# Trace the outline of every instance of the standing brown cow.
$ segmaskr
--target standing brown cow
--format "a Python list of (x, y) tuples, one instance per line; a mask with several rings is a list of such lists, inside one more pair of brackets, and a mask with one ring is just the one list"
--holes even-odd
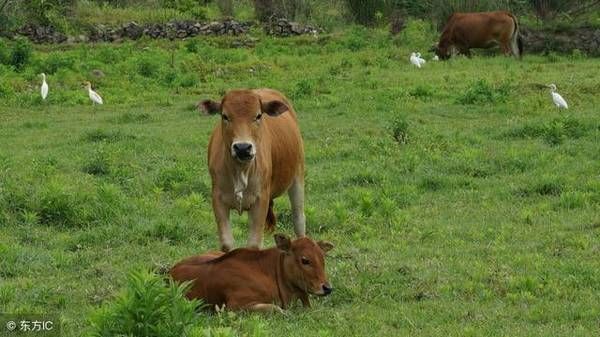
[(212, 205), (219, 231), (221, 250), (230, 251), (234, 244), (229, 217), (230, 210), (249, 211), (250, 236), (247, 243), (248, 247), (261, 248), (265, 223), (268, 229), (274, 228), (275, 218), (272, 208), (274, 199), (287, 191), (290, 199), (296, 235), (302, 238), (305, 234), (304, 195), (304, 155), (303, 144), (295, 113), (291, 104), (280, 92), (269, 89), (258, 89), (254, 90), (232, 90), (226, 93), (221, 102), (206, 100), (202, 102), (202, 108), (209, 114), (220, 114), (221, 120), (214, 129), (210, 141), (208, 151), (208, 165), (212, 180)]
[(446, 24), (441, 35), (438, 45), (433, 47), (435, 52), (441, 59), (448, 59), (454, 49), (465, 55), (470, 56), (470, 48), (489, 48), (499, 44), (502, 51), (505, 55), (513, 55), (517, 57), (521, 56), (523, 50), (522, 41), (519, 35), (519, 25), (517, 19), (512, 13), (505, 11), (497, 11), (495, 12), (467, 13), (455, 13), (451, 15)]

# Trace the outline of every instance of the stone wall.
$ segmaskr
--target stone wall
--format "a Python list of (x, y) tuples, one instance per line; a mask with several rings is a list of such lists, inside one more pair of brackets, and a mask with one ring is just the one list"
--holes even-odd
[[(237, 35), (246, 34), (254, 24), (253, 22), (239, 22), (232, 19), (205, 23), (190, 21), (176, 21), (163, 24), (152, 24), (142, 25), (132, 22), (116, 27), (97, 25), (89, 28), (87, 34), (76, 36), (67, 36), (50, 27), (30, 26), (24, 26), (15, 33), (28, 37), (33, 43), (96, 42), (115, 42), (128, 39), (135, 40), (145, 36), (154, 39), (164, 38), (177, 39), (201, 35)], [(525, 53), (545, 53), (550, 52), (571, 53), (575, 48), (591, 56), (600, 56), (600, 28), (587, 27), (564, 29), (534, 29), (522, 26), (521, 31)], [(283, 19), (276, 19), (263, 27), (267, 34), (283, 37), (307, 34), (315, 36), (323, 31), (316, 27), (301, 24)]]
[[(24, 36), (35, 43), (91, 42), (116, 42), (124, 40), (136, 40), (145, 36), (154, 39), (164, 38), (177, 39), (201, 35), (236, 35), (247, 34), (254, 22), (239, 22), (232, 19), (224, 20), (205, 23), (190, 21), (174, 21), (163, 24), (152, 24), (140, 25), (135, 22), (130, 22), (117, 27), (102, 25), (95, 25), (88, 28), (87, 33), (76, 36), (67, 36), (57, 31), (52, 27), (47, 27), (28, 25), (18, 30), (16, 34)], [(268, 34), (282, 37), (306, 34), (314, 35), (321, 31), (316, 27), (304, 25), (283, 19), (278, 19), (273, 24), (264, 26), (265, 30)]]
[(600, 56), (600, 28), (587, 27), (567, 29), (537, 30), (525, 27), (521, 27), (521, 34), (523, 39), (524, 53), (545, 53), (549, 52), (568, 53), (572, 53), (573, 50), (577, 49), (591, 56)]

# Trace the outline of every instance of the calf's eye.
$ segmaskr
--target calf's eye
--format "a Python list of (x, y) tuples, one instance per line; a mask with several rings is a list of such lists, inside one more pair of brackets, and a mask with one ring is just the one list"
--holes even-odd
[(301, 261), (303, 265), (310, 265), (310, 260), (304, 257), (301, 257)]
[(223, 120), (227, 122), (229, 121), (229, 118), (225, 115), (221, 115)]
[(258, 121), (256, 122), (260, 121), (262, 117), (262, 113), (260, 114), (258, 114), (255, 119), (255, 121)]

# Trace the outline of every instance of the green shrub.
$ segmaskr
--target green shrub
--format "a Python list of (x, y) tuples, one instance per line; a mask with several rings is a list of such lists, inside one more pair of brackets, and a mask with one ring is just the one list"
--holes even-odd
[(78, 226), (83, 219), (79, 219), (79, 205), (73, 193), (67, 189), (64, 185), (59, 182), (54, 181), (44, 185), (38, 193), (36, 201), (32, 208), (39, 215), (40, 223), (47, 225), (55, 225), (69, 227)]
[(75, 61), (74, 57), (68, 54), (63, 53), (59, 52), (51, 52), (48, 56), (43, 64), (40, 68), (38, 72), (44, 72), (47, 74), (53, 74), (62, 69), (73, 69)]
[(378, 17), (385, 9), (385, 0), (345, 0), (347, 8), (354, 19), (358, 23), (363, 25), (370, 26), (374, 25), (377, 21)]
[(9, 64), (15, 67), (15, 69), (20, 70), (29, 63), (31, 58), (32, 52), (32, 48), (31, 44), (27, 39), (23, 38), (19, 38), (14, 45), (10, 55)]
[(150, 114), (148, 113), (136, 113), (126, 112), (115, 119), (115, 122), (120, 124), (131, 123), (142, 123), (150, 121), (152, 118)]
[(6, 99), (14, 94), (12, 87), (5, 79), (0, 78), (0, 98)]
[(558, 145), (562, 143), (565, 139), (570, 138), (579, 138), (584, 134), (586, 130), (585, 126), (581, 124), (578, 120), (568, 117), (554, 119), (547, 124), (545, 126), (543, 130), (543, 137), (546, 142), (551, 145)]
[(166, 287), (164, 280), (155, 274), (147, 271), (135, 271), (128, 274), (126, 287), (123, 293), (112, 303), (103, 307), (92, 316), (91, 321), (94, 336), (138, 336), (179, 337), (188, 335), (191, 326), (197, 319), (195, 310), (201, 303), (195, 300), (187, 300), (184, 296), (187, 288), (183, 285), (170, 284)]
[(437, 34), (429, 21), (414, 19), (407, 20), (406, 27), (401, 32), (398, 37), (394, 38), (394, 44), (401, 46), (411, 46), (415, 52), (420, 50), (422, 52), (430, 48), (432, 44), (437, 38)]
[(509, 86), (505, 84), (501, 85), (497, 87), (494, 87), (484, 80), (479, 80), (466, 89), (464, 94), (460, 95), (457, 99), (457, 102), (461, 104), (477, 104), (488, 103), (505, 102), (509, 94)]
[[(9, 64), (9, 57), (8, 50), (8, 46), (4, 40), (0, 38), (0, 64)], [(0, 26), (0, 30), (2, 29)], [(0, 18), (1, 20), (1, 16)]]
[(402, 115), (397, 115), (392, 122), (390, 127), (393, 138), (400, 144), (404, 144), (408, 143), (409, 137), (408, 128), (409, 130), (409, 124), (406, 118), (406, 116)]
[(424, 101), (429, 101), (434, 95), (434, 90), (431, 86), (427, 85), (417, 85), (417, 86), (410, 90), (409, 93), (410, 96), (418, 99)]
[(551, 145), (557, 145), (561, 144), (568, 139), (576, 139), (583, 136), (591, 127), (570, 116), (565, 116), (563, 117), (555, 118), (546, 123), (533, 124), (529, 124), (516, 128), (505, 133), (505, 136), (513, 138), (542, 138), (547, 143)]
[(180, 75), (177, 82), (178, 86), (183, 88), (187, 88), (192, 87), (196, 85), (198, 80), (196, 74), (194, 73), (185, 73), (187, 74)]
[(142, 57), (137, 60), (137, 71), (139, 75), (146, 77), (154, 77), (158, 73), (160, 68), (160, 64), (155, 58), (147, 57)]
[(308, 79), (301, 79), (301, 80), (297, 82), (295, 87), (293, 91), (293, 95), (295, 98), (299, 98), (303, 97), (308, 96), (314, 92), (316, 86), (314, 82)]
[(96, 151), (87, 162), (83, 165), (82, 170), (85, 173), (93, 175), (98, 176), (106, 175), (110, 173), (110, 159), (108, 154), (101, 149)]

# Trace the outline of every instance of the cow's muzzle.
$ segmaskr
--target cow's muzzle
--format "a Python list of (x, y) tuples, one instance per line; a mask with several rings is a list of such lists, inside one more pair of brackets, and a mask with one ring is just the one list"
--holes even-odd
[(331, 285), (327, 282), (323, 283), (325, 284), (322, 284), (320, 291), (316, 292), (315, 295), (324, 296), (326, 296), (332, 293), (333, 289)]
[(253, 159), (255, 155), (255, 149), (252, 143), (246, 142), (237, 142), (232, 144), (232, 153), (237, 160), (244, 162), (249, 161)]
[(329, 283), (326, 283), (322, 286), (323, 290), (324, 296), (329, 295), (333, 290), (333, 289)]

